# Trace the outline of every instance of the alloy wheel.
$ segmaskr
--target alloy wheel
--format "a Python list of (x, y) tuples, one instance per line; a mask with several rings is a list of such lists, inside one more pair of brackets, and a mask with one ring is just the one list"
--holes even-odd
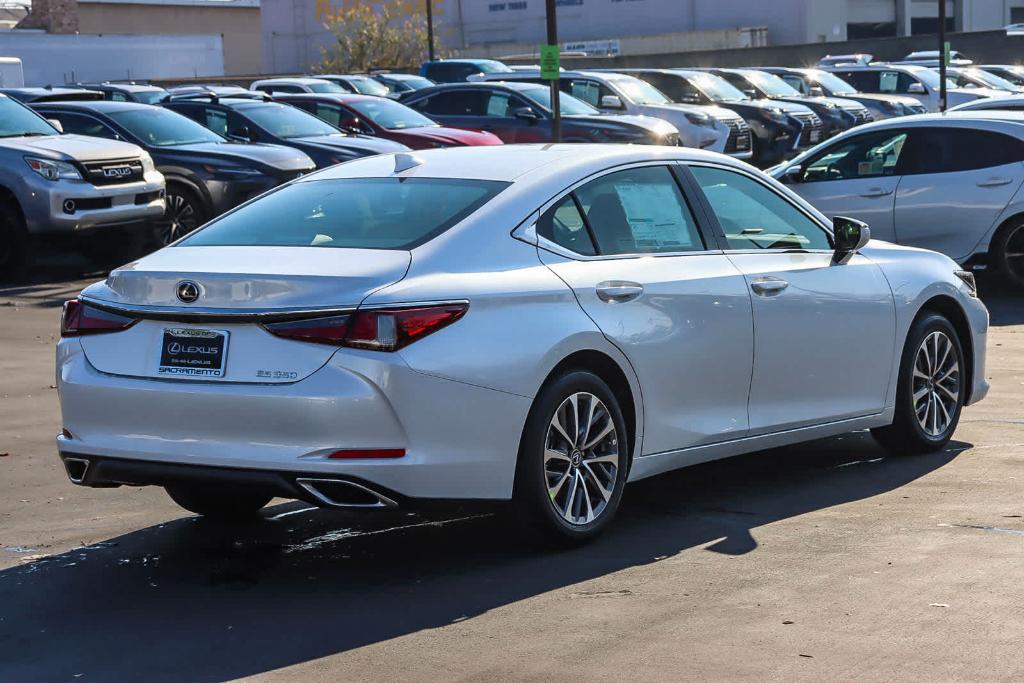
[(167, 205), (164, 218), (160, 223), (157, 234), (161, 244), (166, 245), (173, 242), (196, 229), (199, 225), (198, 211), (194, 205), (187, 196), (175, 192), (166, 194), (166, 201)]
[(605, 404), (596, 396), (586, 391), (573, 394), (563, 401), (550, 421), (545, 439), (544, 470), (549, 500), (561, 519), (573, 525), (584, 525), (593, 522), (604, 512), (613, 495), (619, 473), (620, 462), (618, 450), (619, 440), (613, 417)]
[(943, 331), (933, 331), (924, 338), (916, 354), (913, 375), (913, 391), (912, 398), (917, 419), (924, 433), (933, 438), (943, 436), (953, 421), (959, 406), (960, 396), (960, 374), (959, 359), (952, 340)]

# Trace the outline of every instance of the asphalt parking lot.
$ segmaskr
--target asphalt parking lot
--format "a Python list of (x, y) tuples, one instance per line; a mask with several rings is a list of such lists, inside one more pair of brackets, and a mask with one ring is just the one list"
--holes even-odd
[(954, 440), (944, 452), (922, 457), (887, 458), (866, 433), (859, 433), (683, 470), (629, 487), (619, 518), (609, 533), (585, 548), (548, 554), (512, 542), (493, 517), (367, 517), (309, 510), (307, 504), (283, 503), (268, 507), (262, 520), (240, 528), (222, 527), (183, 513), (160, 489), (91, 490), (69, 484), (58, 461), (52, 437), (61, 429), (52, 369), (60, 306), (86, 283), (70, 268), (56, 265), (28, 284), (0, 287), (0, 679), (14, 681), (296, 680), (553, 679), (565, 680), (678, 679), (1022, 679), (1024, 604), (1024, 300), (985, 278), (980, 282), (993, 319), (988, 351), (989, 399), (966, 410)]

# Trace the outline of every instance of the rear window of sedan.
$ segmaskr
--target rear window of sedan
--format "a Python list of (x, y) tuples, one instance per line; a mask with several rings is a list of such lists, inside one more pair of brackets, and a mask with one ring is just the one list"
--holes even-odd
[(300, 182), (283, 188), (214, 221), (181, 242), (179, 246), (292, 246), (408, 250), (428, 242), (472, 214), (510, 184), (504, 182), (479, 180), (414, 178), (357, 178)]

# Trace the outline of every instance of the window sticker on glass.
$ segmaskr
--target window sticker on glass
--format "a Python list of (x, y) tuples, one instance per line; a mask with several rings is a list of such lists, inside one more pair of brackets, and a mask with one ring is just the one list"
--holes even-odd
[(898, 74), (894, 72), (882, 72), (880, 75), (880, 92), (895, 92), (897, 88), (898, 78)]
[(684, 249), (693, 248), (693, 241), (683, 216), (683, 212), (678, 202), (675, 189), (667, 183), (639, 183), (635, 184), (620, 184), (615, 187), (625, 213), (636, 245), (639, 250), (664, 250), (669, 247)]

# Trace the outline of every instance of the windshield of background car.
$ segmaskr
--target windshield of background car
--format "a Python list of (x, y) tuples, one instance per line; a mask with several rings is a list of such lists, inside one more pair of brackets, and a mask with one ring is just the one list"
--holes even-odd
[(513, 70), (501, 62), (490, 60), (483, 60), (478, 62), (474, 62), (473, 66), (481, 72), (486, 74), (497, 73), (512, 73)]
[(617, 78), (609, 80), (626, 96), (635, 103), (643, 105), (646, 104), (668, 104), (672, 102), (662, 93), (658, 89), (646, 82), (637, 78), (630, 77), (628, 78)]
[[(562, 91), (559, 96), (560, 107), (562, 115), (601, 115), (598, 110), (586, 103)], [(521, 95), (550, 112), (552, 108), (549, 88), (538, 87), (520, 91)]]
[(48, 123), (30, 110), (5, 96), (0, 96), (0, 137), (16, 137), (26, 135), (56, 135), (60, 133)]
[(714, 101), (725, 102), (743, 101), (749, 99), (744, 93), (723, 78), (713, 74), (701, 74), (688, 77), (689, 81), (709, 98)]
[(353, 77), (348, 81), (355, 89), (358, 93), (368, 95), (383, 97), (388, 96), (389, 89), (384, 85), (368, 77)]
[(761, 72), (744, 72), (745, 77), (758, 88), (771, 97), (785, 97), (800, 96), (800, 93), (780, 78), (772, 74)]
[(144, 108), (109, 113), (110, 118), (123, 127), (145, 144), (158, 147), (203, 143), (215, 143), (224, 142), (224, 138), (187, 117), (167, 109), (155, 108)]
[(181, 242), (179, 246), (225, 246), (320, 247), (407, 250), (429, 241), (468, 217), (510, 184), (504, 182), (480, 180), (417, 178), (352, 178), (301, 182), (289, 185), (214, 221)]
[(829, 72), (818, 70), (808, 70), (807, 75), (812, 81), (812, 82), (821, 86), (831, 94), (836, 96), (857, 94), (858, 92), (854, 87), (842, 79)]
[(341, 134), (338, 130), (314, 116), (289, 105), (263, 103), (259, 105), (239, 109), (250, 119), (273, 135), (286, 139), (304, 137), (310, 137)]
[(393, 130), (426, 127), (438, 127), (437, 123), (416, 111), (406, 106), (390, 100), (382, 98), (378, 100), (362, 100), (349, 102), (349, 106), (384, 128)]
[(309, 87), (312, 92), (319, 93), (343, 93), (347, 91), (336, 83), (330, 82), (326, 82), (322, 83), (313, 83), (309, 84)]
[(972, 79), (977, 82), (979, 87), (985, 87), (1016, 92), (1019, 88), (1010, 81), (996, 75), (987, 72), (981, 69), (973, 68), (969, 69), (964, 69), (960, 72), (966, 77)]
[[(940, 80), (938, 72), (926, 69), (913, 72), (916, 77), (930, 89), (937, 90), (940, 88)], [(955, 81), (947, 77), (946, 81), (947, 89), (958, 89), (959, 87)]]
[(147, 104), (155, 104), (160, 102), (166, 98), (168, 94), (165, 90), (147, 90), (145, 91), (137, 91), (133, 93), (133, 97), (139, 102)]
[(415, 90), (422, 89), (436, 84), (427, 78), (419, 77), (407, 77), (409, 78), (393, 79), (393, 82), (406, 86), (405, 90)]

